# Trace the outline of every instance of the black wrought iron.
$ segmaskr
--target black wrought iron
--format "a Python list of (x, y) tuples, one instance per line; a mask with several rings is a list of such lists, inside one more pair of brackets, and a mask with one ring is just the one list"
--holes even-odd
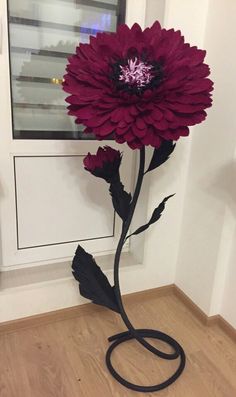
[[(177, 380), (183, 371), (185, 366), (185, 354), (183, 349), (178, 342), (168, 335), (160, 331), (149, 329), (136, 329), (131, 323), (125, 311), (122, 300), (119, 278), (119, 266), (121, 253), (134, 213), (141, 189), (144, 175), (145, 161), (145, 146), (140, 151), (140, 157), (139, 170), (135, 189), (128, 216), (123, 222), (122, 230), (115, 256), (114, 265), (114, 287), (115, 293), (121, 316), (128, 330), (128, 331), (114, 335), (108, 338), (108, 341), (113, 343), (109, 347), (106, 354), (106, 363), (109, 371), (116, 380), (127, 388), (140, 392), (154, 392), (163, 389), (167, 387)], [(112, 352), (118, 345), (131, 339), (135, 339), (150, 352), (163, 359), (172, 360), (179, 359), (179, 366), (174, 374), (162, 383), (150, 386), (145, 386), (133, 384), (122, 377), (114, 368), (111, 361)], [(173, 353), (167, 353), (160, 350), (151, 345), (145, 338), (153, 338), (164, 342), (168, 345), (172, 347)]]

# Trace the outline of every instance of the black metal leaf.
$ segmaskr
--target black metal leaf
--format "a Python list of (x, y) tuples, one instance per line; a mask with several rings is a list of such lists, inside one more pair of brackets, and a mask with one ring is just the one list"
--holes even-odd
[(123, 185), (119, 179), (116, 180), (111, 182), (109, 191), (112, 197), (112, 200), (113, 206), (118, 215), (120, 216), (122, 220), (126, 220), (128, 215), (131, 201), (132, 197), (131, 194), (126, 192)]
[(176, 145), (177, 144), (173, 144), (173, 141), (163, 141), (162, 145), (159, 148), (155, 149), (154, 150), (152, 158), (149, 166), (146, 172), (146, 173), (158, 167), (162, 164), (167, 161), (170, 155), (173, 151)]
[(173, 194), (166, 197), (153, 212), (153, 213), (148, 223), (140, 227), (134, 232), (128, 236), (127, 235), (127, 240), (130, 236), (139, 234), (147, 229), (152, 224), (159, 220), (163, 211), (164, 210), (166, 201), (170, 198), (174, 196), (174, 194)]
[(72, 264), (72, 272), (75, 279), (79, 282), (79, 286), (80, 292), (82, 296), (93, 301), (93, 303), (104, 306), (114, 311), (120, 313), (119, 309), (114, 291), (114, 288), (110, 284), (107, 278), (96, 263), (92, 255), (87, 253), (80, 245), (78, 245)]

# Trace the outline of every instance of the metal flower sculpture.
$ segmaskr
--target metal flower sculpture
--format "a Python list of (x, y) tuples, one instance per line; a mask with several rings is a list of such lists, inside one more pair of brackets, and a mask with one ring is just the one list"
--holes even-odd
[[(114, 286), (111, 285), (91, 255), (78, 246), (72, 265), (73, 274), (79, 285), (81, 295), (120, 314), (128, 330), (108, 338), (111, 343), (106, 355), (106, 363), (109, 370), (116, 380), (130, 389), (142, 392), (154, 392), (165, 388), (175, 381), (181, 374), (185, 366), (185, 354), (178, 342), (168, 335), (156, 330), (134, 328), (125, 311), (122, 300), (119, 281), (119, 267), (120, 257), (124, 243), (130, 236), (140, 234), (160, 219), (166, 203), (173, 195), (167, 196), (154, 210), (150, 220), (131, 234), (127, 235), (133, 217), (145, 174), (155, 169), (168, 160), (175, 147), (174, 141), (189, 134), (189, 127), (202, 122), (206, 117), (205, 109), (212, 105), (211, 93), (214, 84), (208, 77), (210, 70), (204, 62), (206, 52), (186, 43), (180, 31), (162, 29), (159, 23), (155, 22), (153, 26), (142, 31), (139, 25), (135, 23), (131, 29), (126, 25), (120, 25), (116, 33), (98, 33), (96, 37), (90, 37), (90, 44), (81, 44), (76, 49), (76, 53), (70, 57), (63, 85), (64, 90), (70, 94), (67, 99), (69, 114), (76, 117), (76, 122), (86, 126), (85, 132), (93, 133), (98, 140), (113, 138), (119, 143), (127, 143), (131, 149), (139, 149), (139, 170), (133, 196), (126, 192), (120, 178), (119, 170), (122, 159), (121, 152), (106, 146), (98, 149), (95, 155), (88, 154), (84, 160), (85, 169), (95, 176), (103, 179), (110, 185), (109, 189), (115, 210), (122, 220), (123, 226), (114, 261)], [(171, 360), (179, 358), (179, 365), (174, 374), (164, 382), (151, 386), (136, 385), (128, 381), (118, 374), (111, 362), (111, 354), (118, 345), (130, 339), (135, 339), (152, 353), (161, 358)], [(152, 346), (145, 338), (154, 338), (163, 341), (172, 347), (173, 353), (166, 353)], [(150, 164), (145, 168), (145, 148), (148, 144), (154, 148)]]

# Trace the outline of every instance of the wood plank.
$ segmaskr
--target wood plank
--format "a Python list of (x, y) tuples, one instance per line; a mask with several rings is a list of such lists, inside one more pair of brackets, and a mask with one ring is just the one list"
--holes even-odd
[[(108, 346), (107, 337), (125, 329), (120, 317), (111, 311), (87, 304), (82, 310), (75, 308), (73, 312), (67, 311), (68, 317), (61, 318), (62, 312), (54, 314), (54, 321), (37, 323), (33, 322), (33, 327), (25, 329), (19, 329), (13, 332), (0, 335), (1, 358), (0, 363), (0, 391), (1, 397), (50, 397), (54, 396), (61, 397), (91, 397), (95, 396), (116, 397), (137, 396), (137, 393), (128, 390), (115, 381), (108, 372), (105, 365), (104, 356)], [(158, 329), (168, 333), (181, 343), (186, 351), (187, 359), (186, 369), (178, 381), (168, 388), (158, 393), (159, 397), (233, 397), (236, 393), (236, 345), (217, 323), (209, 327), (203, 324), (199, 317), (174, 294), (172, 286), (169, 292), (167, 288), (156, 294), (154, 290), (149, 293), (142, 293), (125, 297), (125, 305), (132, 321), (136, 327), (144, 327)], [(133, 340), (122, 345), (114, 352), (113, 361), (116, 368), (131, 381), (146, 385), (154, 384), (166, 378), (173, 372), (177, 365), (176, 361), (167, 361), (160, 359), (143, 349), (144, 348)], [(153, 396), (153, 394), (138, 393), (139, 396)], [(152, 341), (157, 347), (160, 343)]]

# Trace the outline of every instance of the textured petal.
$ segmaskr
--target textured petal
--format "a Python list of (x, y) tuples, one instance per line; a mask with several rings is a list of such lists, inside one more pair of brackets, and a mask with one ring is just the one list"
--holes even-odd
[(109, 135), (113, 132), (115, 128), (114, 127), (111, 123), (108, 122), (98, 127), (93, 128), (93, 130), (97, 137), (99, 136), (101, 137), (105, 137)]
[(133, 135), (134, 133), (135, 137), (140, 137), (138, 138), (144, 137), (147, 133), (147, 127), (146, 127), (143, 129), (141, 129), (137, 128), (136, 124), (133, 124), (132, 127)]

